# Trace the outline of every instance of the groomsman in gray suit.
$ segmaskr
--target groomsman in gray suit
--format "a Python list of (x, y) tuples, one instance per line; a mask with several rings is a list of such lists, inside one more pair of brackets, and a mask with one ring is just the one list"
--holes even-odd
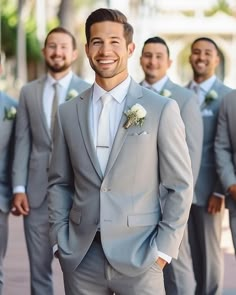
[(106, 295), (110, 294), (129, 295), (140, 294), (165, 295), (162, 267), (173, 258), (176, 258), (188, 218), (193, 192), (193, 183), (190, 158), (185, 138), (185, 131), (177, 103), (173, 100), (159, 95), (139, 85), (129, 76), (127, 67), (128, 59), (133, 53), (135, 46), (133, 42), (133, 29), (123, 14), (116, 10), (100, 8), (91, 13), (86, 22), (86, 52), (91, 66), (95, 72), (95, 84), (70, 103), (60, 106), (54, 131), (54, 147), (49, 175), (49, 214), (51, 243), (60, 261), (64, 277), (66, 295)]
[(214, 154), (214, 145), (219, 107), (222, 97), (232, 90), (223, 84), (215, 75), (215, 71), (220, 61), (218, 45), (212, 39), (205, 37), (201, 37), (193, 41), (191, 48), (191, 53), (189, 59), (193, 72), (193, 80), (189, 83), (187, 87), (194, 90), (198, 96), (203, 122), (204, 130), (202, 156), (199, 174), (195, 188), (195, 192), (197, 200), (192, 206), (190, 213), (189, 224), (189, 236), (195, 276), (197, 284), (196, 294), (201, 295), (222, 295), (222, 289), (223, 277), (222, 252), (220, 246), (222, 221), (224, 209), (224, 199), (223, 192), (218, 179)]
[(227, 95), (222, 101), (219, 112), (217, 130), (215, 142), (215, 149), (216, 157), (217, 171), (224, 189), (226, 205), (229, 211), (229, 220), (233, 243), (234, 245), (235, 253), (236, 255), (236, 134), (235, 130), (236, 122), (236, 89)]
[[(13, 148), (14, 130), (16, 112), (17, 106), (17, 102), (11, 98), (4, 92), (0, 91), (0, 295), (4, 294), (3, 293), (3, 261), (6, 251), (7, 247), (8, 233), (8, 217), (11, 206), (12, 191), (11, 182), (11, 168)], [(0, 60), (0, 75), (2, 71), (1, 60)]]
[(22, 214), (24, 217), (24, 227), (27, 247), (30, 265), (31, 283), (31, 295), (49, 295), (53, 294), (51, 264), (53, 256), (52, 250), (49, 241), (49, 236), (47, 200), (48, 172), (52, 149), (52, 138), (51, 133), (53, 128), (54, 116), (59, 104), (75, 97), (82, 91), (90, 86), (73, 73), (71, 67), (77, 56), (76, 42), (74, 36), (68, 31), (60, 26), (50, 31), (46, 38), (43, 50), (45, 60), (48, 71), (47, 75), (29, 83), (23, 87), (20, 94), (19, 109), (16, 122), (16, 134), (15, 151), (13, 165), (13, 179), (14, 197), (13, 206), (16, 214)]
[[(196, 95), (191, 91), (172, 82), (167, 75), (167, 72), (172, 62), (170, 55), (169, 49), (165, 41), (159, 37), (153, 37), (145, 40), (140, 59), (140, 63), (144, 72), (145, 76), (144, 80), (141, 83), (141, 85), (170, 98), (174, 99), (177, 102), (180, 109), (180, 113), (185, 126), (186, 134), (186, 139), (188, 146), (192, 165), (194, 185), (196, 182), (200, 166), (203, 135), (203, 127), (201, 115), (198, 104)], [(194, 294), (196, 285), (194, 275), (187, 228), (186, 228), (183, 239), (181, 243), (178, 259), (177, 260), (173, 259), (171, 263), (165, 267), (164, 272), (165, 287), (167, 295), (189, 295)]]

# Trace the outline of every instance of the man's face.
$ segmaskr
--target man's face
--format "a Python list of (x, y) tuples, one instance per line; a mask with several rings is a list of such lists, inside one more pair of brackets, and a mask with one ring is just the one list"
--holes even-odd
[(202, 79), (200, 80), (202, 81), (206, 80), (215, 74), (215, 71), (219, 63), (219, 57), (216, 49), (214, 45), (210, 42), (204, 40), (200, 40), (193, 45), (189, 59), (191, 65), (193, 70), (194, 76), (194, 78)]
[(163, 78), (166, 74), (171, 64), (171, 60), (169, 59), (167, 49), (165, 45), (158, 43), (148, 43), (144, 46), (142, 54), (140, 58), (140, 63), (145, 74), (145, 80), (151, 84), (152, 84), (158, 81)]
[(116, 84), (123, 81), (127, 77), (128, 73), (127, 65), (128, 59), (132, 54), (135, 47), (133, 43), (127, 45), (124, 36), (124, 32), (123, 25), (119, 23), (107, 21), (106, 21), (93, 24), (90, 29), (91, 36), (89, 42), (85, 47), (87, 56), (89, 60), (91, 66), (96, 74), (96, 82), (101, 81), (105, 79), (110, 79), (117, 82)]
[(56, 32), (58, 33), (53, 33), (48, 36), (47, 42), (44, 49), (43, 48), (43, 52), (45, 59), (46, 64), (50, 72), (55, 73), (59, 73), (66, 72), (71, 66), (73, 62), (77, 57), (77, 50), (73, 50), (72, 38), (68, 35), (64, 33), (60, 33)]

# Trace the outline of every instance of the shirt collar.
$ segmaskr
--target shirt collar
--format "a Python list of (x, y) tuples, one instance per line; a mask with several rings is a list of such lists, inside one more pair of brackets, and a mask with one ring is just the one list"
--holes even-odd
[(47, 80), (51, 86), (55, 83), (57, 82), (61, 87), (62, 85), (62, 87), (67, 89), (71, 81), (73, 75), (72, 71), (68, 71), (70, 72), (65, 76), (59, 80), (55, 80), (48, 72), (47, 76)]
[(198, 86), (200, 86), (200, 89), (204, 91), (205, 93), (209, 92), (209, 91), (212, 87), (216, 79), (216, 76), (214, 75), (212, 76), (208, 79), (201, 83), (197, 83), (193, 80), (190, 85), (190, 89), (191, 89), (195, 88), (193, 87), (197, 85)]
[[(112, 95), (112, 96), (118, 103), (122, 103), (126, 95), (127, 95), (131, 80), (131, 78), (129, 75), (127, 78), (114, 88), (108, 92)], [(95, 103), (99, 100), (101, 96), (105, 94), (107, 91), (102, 88), (95, 82), (94, 81), (93, 95), (93, 99)]]
[(146, 80), (143, 81), (142, 86), (146, 87), (147, 88), (152, 88), (159, 93), (163, 88), (168, 79), (168, 77), (166, 74), (163, 78), (153, 84), (149, 84)]

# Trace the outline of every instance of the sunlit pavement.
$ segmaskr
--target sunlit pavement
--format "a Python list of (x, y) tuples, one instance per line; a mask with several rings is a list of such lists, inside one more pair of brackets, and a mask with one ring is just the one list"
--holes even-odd
[[(5, 261), (5, 285), (3, 295), (30, 295), (29, 280), (29, 269), (24, 238), (22, 219), (21, 217), (10, 216), (10, 231), (7, 255)], [(226, 209), (223, 225), (222, 223), (223, 230), (222, 241), (222, 249), (224, 252), (225, 269), (224, 280), (224, 291), (222, 295), (236, 295), (236, 260), (234, 256), (231, 237), (228, 226), (228, 213)], [(54, 283), (55, 295), (63, 295), (64, 293), (62, 275), (58, 261), (54, 260), (53, 266), (54, 270)]]

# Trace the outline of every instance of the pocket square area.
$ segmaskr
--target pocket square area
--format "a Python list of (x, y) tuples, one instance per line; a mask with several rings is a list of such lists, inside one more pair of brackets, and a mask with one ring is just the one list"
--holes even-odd
[(208, 109), (205, 109), (201, 111), (202, 116), (213, 116), (214, 114), (212, 110)]

